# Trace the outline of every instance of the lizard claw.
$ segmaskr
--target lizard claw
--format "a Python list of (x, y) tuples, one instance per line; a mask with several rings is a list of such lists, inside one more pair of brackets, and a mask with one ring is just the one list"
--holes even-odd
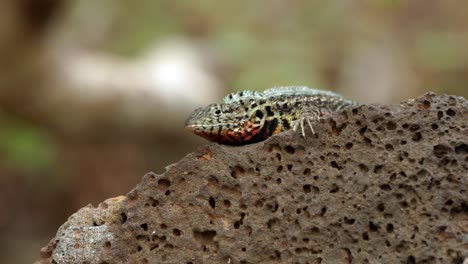
[(297, 121), (296, 119), (293, 123), (293, 130), (296, 131), (300, 125), (301, 129), (301, 133), (304, 138), (306, 138), (305, 129), (304, 130), (305, 125), (304, 122), (306, 121), (313, 135), (314, 133), (315, 135), (315, 131), (312, 125), (311, 120), (319, 120), (320, 118), (320, 112), (318, 108), (314, 108), (312, 109), (301, 114), (301, 115)]

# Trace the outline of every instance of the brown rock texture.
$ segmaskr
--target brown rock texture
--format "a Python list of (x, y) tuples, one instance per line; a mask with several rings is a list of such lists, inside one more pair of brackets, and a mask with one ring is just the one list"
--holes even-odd
[(325, 118), (315, 125), (316, 134), (304, 138), (290, 130), (260, 143), (239, 147), (224, 146), (213, 143), (203, 146), (177, 163), (169, 166), (163, 175), (148, 173), (138, 185), (125, 196), (108, 199), (95, 208), (90, 205), (73, 214), (59, 229), (55, 238), (42, 249), (40, 263), (287, 263), (461, 263), (468, 255), (468, 102), (462, 97), (429, 94), (397, 105), (364, 105)]

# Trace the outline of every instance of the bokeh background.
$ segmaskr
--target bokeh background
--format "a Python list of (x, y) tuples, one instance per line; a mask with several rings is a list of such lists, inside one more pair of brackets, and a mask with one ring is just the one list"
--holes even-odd
[(245, 89), (258, 90), (281, 85), (304, 85), (336, 91), (352, 99), (367, 103), (396, 103), (431, 91), (468, 97), (468, 1), (404, 0), (350, 0), (346, 1), (296, 0), (222, 1), (196, 0), (179, 1), (147, 0), (134, 1), (116, 0), (2, 0), (0, 7), (0, 263), (30, 263), (38, 258), (39, 250), (54, 236), (57, 229), (73, 212), (90, 203), (95, 205), (107, 198), (125, 194), (149, 171), (163, 173), (166, 166), (179, 160), (205, 142), (183, 130), (184, 120), (194, 108), (221, 100), (226, 93)]

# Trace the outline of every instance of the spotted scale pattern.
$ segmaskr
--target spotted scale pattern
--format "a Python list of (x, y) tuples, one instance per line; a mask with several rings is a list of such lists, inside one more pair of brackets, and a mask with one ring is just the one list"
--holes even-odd
[(301, 86), (291, 86), (287, 87), (276, 87), (268, 89), (263, 92), (244, 91), (227, 95), (222, 103), (212, 104), (195, 110), (186, 121), (186, 128), (192, 132), (209, 140), (223, 144), (234, 145), (241, 145), (259, 142), (273, 135), (293, 128), (303, 117), (312, 115), (313, 119), (317, 119), (328, 113), (339, 111), (348, 106), (357, 105), (357, 103), (346, 99), (332, 92), (319, 90)]

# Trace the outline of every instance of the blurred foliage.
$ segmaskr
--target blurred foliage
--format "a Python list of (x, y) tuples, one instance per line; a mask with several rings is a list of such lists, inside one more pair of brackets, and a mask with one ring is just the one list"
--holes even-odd
[(468, 31), (461, 35), (449, 32), (430, 32), (421, 33), (415, 44), (415, 51), (417, 51), (417, 57), (422, 65), (425, 65), (433, 70), (444, 71), (456, 70), (464, 67), (468, 67), (467, 54), (460, 54), (460, 51), (464, 50), (468, 43)]
[(4, 165), (14, 168), (25, 170), (30, 173), (41, 173), (50, 168), (52, 163), (56, 158), (56, 148), (52, 142), (51, 138), (47, 134), (47, 132), (24, 121), (14, 118), (14, 117), (2, 115), (0, 118), (0, 151)]
[[(214, 2), (210, 0), (192, 1), (158, 1), (142, 0), (137, 3), (123, 0), (94, 2), (89, 0), (76, 2), (72, 13), (85, 24), (83, 33), (90, 35), (96, 34), (100, 48), (126, 56), (135, 56), (152, 44), (169, 37), (182, 36), (194, 42), (201, 42), (216, 50), (228, 64), (232, 72), (224, 78), (226, 85), (234, 90), (252, 89), (258, 90), (277, 85), (305, 84), (326, 89), (347, 90), (346, 84), (339, 81), (350, 66), (346, 63), (357, 49), (372, 47), (383, 48), (387, 46), (396, 53), (392, 57), (408, 67), (408, 75), (415, 79), (400, 85), (409, 85), (395, 90), (396, 95), (412, 87), (416, 92), (390, 98), (400, 100), (427, 90), (468, 94), (463, 86), (466, 82), (465, 73), (459, 71), (467, 68), (468, 55), (466, 51), (468, 36), (463, 28), (468, 24), (460, 21), (461, 10), (468, 7), (467, 3), (389, 0), (363, 1), (292, 1), (278, 0)], [(89, 32), (88, 27), (103, 34)], [(80, 38), (85, 42), (92, 38)]]

